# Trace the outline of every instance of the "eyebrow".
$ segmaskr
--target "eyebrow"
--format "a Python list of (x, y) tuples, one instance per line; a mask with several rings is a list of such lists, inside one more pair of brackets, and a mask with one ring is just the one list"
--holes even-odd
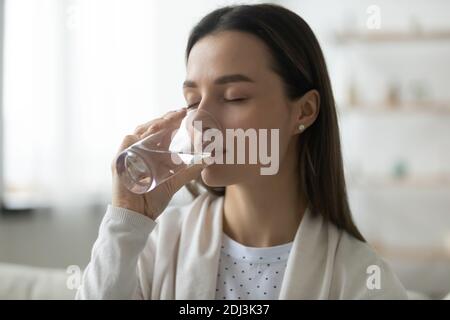
[[(249, 82), (254, 83), (255, 81), (250, 78), (249, 77), (242, 74), (231, 74), (229, 75), (225, 75), (218, 78), (214, 81), (214, 84), (218, 85), (222, 85), (230, 83), (239, 82)], [(193, 81), (189, 80), (185, 80), (183, 84), (183, 88), (196, 88), (197, 84)]]

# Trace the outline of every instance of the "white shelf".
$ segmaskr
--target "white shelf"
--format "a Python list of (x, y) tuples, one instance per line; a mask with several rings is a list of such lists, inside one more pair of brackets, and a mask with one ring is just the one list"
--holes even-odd
[(437, 30), (435, 31), (425, 31), (421, 32), (419, 31), (415, 32), (411, 31), (410, 32), (392, 31), (383, 32), (377, 31), (373, 31), (369, 33), (357, 32), (342, 32), (336, 33), (334, 38), (338, 44), (359, 43), (373, 43), (375, 44), (392, 43), (398, 44), (416, 42), (430, 42), (428, 41), (450, 42), (450, 30)]
[(403, 247), (384, 244), (380, 241), (370, 241), (370, 243), (375, 250), (382, 256), (391, 259), (396, 259), (412, 261), (432, 261), (434, 262), (439, 261), (450, 262), (450, 248), (446, 248), (445, 246), (437, 247), (439, 246), (433, 247)]
[(446, 188), (450, 189), (450, 176), (440, 176), (438, 177), (431, 177), (409, 178), (408, 177), (395, 179), (396, 178), (370, 178), (358, 180), (347, 179), (348, 183), (347, 184), (349, 189), (379, 189), (381, 190), (389, 188), (416, 188), (425, 189)]
[(412, 102), (393, 105), (383, 104), (362, 104), (337, 108), (339, 114), (345, 115), (348, 114), (358, 114), (381, 115), (389, 114), (390, 115), (394, 114), (405, 115), (425, 114), (441, 116), (450, 116), (450, 102), (442, 102), (431, 101), (427, 102)]

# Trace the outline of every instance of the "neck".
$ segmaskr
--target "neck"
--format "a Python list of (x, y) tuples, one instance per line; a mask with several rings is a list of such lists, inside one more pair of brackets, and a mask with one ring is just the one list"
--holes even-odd
[(251, 183), (243, 183), (227, 186), (224, 201), (224, 218), (223, 231), (231, 238), (244, 245), (254, 247), (265, 247), (279, 245), (293, 241), (304, 212), (306, 208), (306, 203), (299, 188), (296, 156), (292, 153), (280, 167), (278, 174), (270, 176), (259, 176), (257, 180)]

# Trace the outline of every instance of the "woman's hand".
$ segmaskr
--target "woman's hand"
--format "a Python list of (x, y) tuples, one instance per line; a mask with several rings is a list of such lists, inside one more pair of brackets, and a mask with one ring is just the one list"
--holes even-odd
[(155, 133), (168, 126), (175, 126), (179, 125), (186, 114), (186, 108), (180, 110), (169, 112), (162, 117), (148, 122), (137, 127), (134, 133), (124, 138), (117, 154), (111, 165), (113, 182), (112, 199), (112, 205), (118, 207), (128, 209), (145, 215), (154, 220), (161, 214), (168, 204), (173, 195), (184, 185), (199, 175), (204, 166), (203, 164), (196, 164), (181, 171), (174, 176), (158, 186), (150, 192), (143, 194), (134, 194), (121, 184), (116, 169), (116, 160), (118, 155), (128, 147), (151, 134)]

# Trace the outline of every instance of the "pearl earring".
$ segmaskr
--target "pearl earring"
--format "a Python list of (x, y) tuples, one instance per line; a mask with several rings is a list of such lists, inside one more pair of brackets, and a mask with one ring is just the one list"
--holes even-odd
[(305, 129), (305, 126), (302, 124), (300, 124), (298, 128), (301, 132), (302, 131)]

